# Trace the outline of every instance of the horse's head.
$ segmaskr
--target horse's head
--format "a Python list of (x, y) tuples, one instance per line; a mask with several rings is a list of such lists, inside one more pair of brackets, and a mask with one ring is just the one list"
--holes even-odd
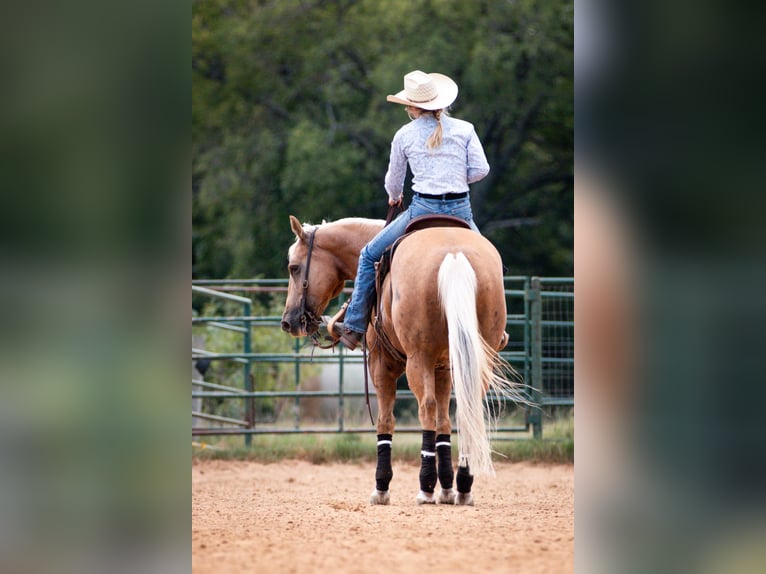
[(297, 239), (288, 252), (288, 266), (289, 278), (287, 298), (281, 324), (283, 330), (296, 337), (311, 335), (317, 331), (320, 323), (319, 316), (326, 308), (331, 300), (341, 292), (344, 282), (335, 255), (325, 247), (318, 235), (319, 226), (312, 227), (308, 226), (304, 227), (292, 214), (289, 221)]

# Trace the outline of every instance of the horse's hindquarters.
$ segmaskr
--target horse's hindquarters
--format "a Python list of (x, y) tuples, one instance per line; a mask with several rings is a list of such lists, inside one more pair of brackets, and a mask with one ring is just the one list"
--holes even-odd
[[(484, 393), (500, 382), (494, 371), (498, 363), (495, 350), (503, 338), (506, 319), (505, 296), (500, 258), (495, 248), (485, 239), (472, 231), (441, 228), (421, 231), (404, 240), (393, 258), (390, 280), (388, 308), (384, 307), (402, 350), (407, 354), (407, 376), (410, 387), (418, 400), (420, 421), (423, 428), (423, 454), (427, 459), (432, 449), (428, 437), (436, 432), (449, 436), (451, 430), (449, 413), (450, 385), (455, 391), (455, 419), (457, 423), (460, 466), (465, 473), (493, 474), (490, 446), (487, 433)], [(421, 490), (426, 493), (420, 503), (436, 501), (432, 497), (435, 468), (432, 460), (422, 459)], [(438, 383), (436, 367), (448, 365), (451, 376), (446, 385)], [(458, 492), (467, 492), (458, 485)], [(463, 505), (470, 502), (462, 498)]]
[(461, 253), (466, 257), (474, 271), (477, 283), (476, 304), (480, 332), (487, 341), (494, 345), (502, 339), (506, 322), (506, 308), (501, 259), (497, 251), (489, 241), (473, 231), (456, 228), (431, 228), (416, 233), (403, 240), (395, 253), (390, 276), (390, 284), (383, 294), (384, 315), (388, 317), (405, 353), (431, 348), (431, 352), (445, 354), (448, 346), (445, 318), (440, 304), (437, 279), (439, 270), (447, 255)]

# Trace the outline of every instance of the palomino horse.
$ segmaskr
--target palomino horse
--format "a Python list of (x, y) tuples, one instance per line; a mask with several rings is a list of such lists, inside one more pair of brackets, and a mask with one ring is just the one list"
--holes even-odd
[[(397, 378), (406, 371), (408, 383), (418, 402), (423, 435), (418, 503), (474, 504), (471, 489), (474, 474), (494, 474), (487, 425), (493, 416), (485, 395), (490, 388), (498, 395), (526, 402), (506, 376), (512, 371), (496, 352), (505, 344), (506, 309), (501, 258), (492, 244), (479, 234), (467, 229), (447, 227), (424, 229), (404, 238), (395, 252), (389, 274), (383, 283), (378, 318), (381, 336), (371, 324), (366, 336), (369, 350), (369, 368), (378, 399), (377, 431), (378, 435), (376, 485), (371, 497), (372, 504), (388, 504), (391, 476), (391, 450), (395, 420), (393, 412)], [(354, 279), (361, 249), (383, 228), (384, 221), (350, 218), (314, 226), (303, 224), (291, 215), (290, 222), (297, 239), (288, 251), (289, 288), (281, 327), (295, 337), (315, 334), (319, 327), (319, 316), (342, 289), (346, 280)], [(459, 454), (456, 482), (457, 494), (453, 489), (449, 406), (452, 386), (455, 391)], [(434, 492), (438, 477), (441, 489), (437, 499)]]

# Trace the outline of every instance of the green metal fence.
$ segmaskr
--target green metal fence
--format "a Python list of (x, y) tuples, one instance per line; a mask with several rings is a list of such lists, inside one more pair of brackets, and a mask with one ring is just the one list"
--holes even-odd
[[(315, 354), (305, 340), (291, 338), (288, 334), (274, 335), (284, 337), (281, 352), (260, 352), (253, 348), (254, 330), (268, 329), (281, 334), (281, 317), (277, 315), (253, 315), (253, 298), (264, 294), (287, 293), (287, 279), (255, 279), (251, 280), (198, 280), (191, 282), (194, 299), (223, 302), (228, 312), (209, 316), (193, 316), (191, 324), (241, 335), (236, 352), (221, 352), (199, 348), (192, 348), (192, 360), (197, 363), (219, 361), (241, 365), (241, 375), (234, 384), (221, 384), (197, 376), (192, 378), (192, 401), (239, 401), (238, 416), (225, 416), (193, 407), (192, 435), (243, 435), (248, 446), (253, 434), (302, 433), (376, 432), (374, 427), (349, 424), (344, 414), (348, 400), (360, 400), (365, 391), (344, 388), (345, 372), (353, 365), (362, 365), (362, 356), (357, 353), (348, 353), (340, 345), (333, 354)], [(538, 407), (526, 408), (523, 424), (497, 427), (496, 436), (501, 439), (504, 433), (531, 432), (534, 437), (542, 437), (543, 409), (547, 405), (574, 405), (573, 383), (574, 353), (573, 331), (574, 278), (549, 278), (513, 276), (505, 278), (509, 343), (501, 354), (523, 377), (529, 397)], [(306, 426), (301, 417), (302, 399), (333, 398), (337, 403), (337, 419), (332, 425)], [(338, 365), (337, 384), (330, 390), (303, 390), (305, 365)], [(292, 421), (257, 422), (256, 413), (259, 402), (289, 399), (294, 407)], [(273, 378), (275, 365), (290, 366), (292, 382), (289, 389), (264, 390), (266, 379)], [(411, 391), (399, 387), (396, 401), (415, 401)], [(397, 426), (397, 432), (421, 432), (420, 426)], [(336, 309), (352, 290), (348, 286), (330, 309)], [(254, 369), (270, 365), (273, 369), (262, 376), (254, 376)]]

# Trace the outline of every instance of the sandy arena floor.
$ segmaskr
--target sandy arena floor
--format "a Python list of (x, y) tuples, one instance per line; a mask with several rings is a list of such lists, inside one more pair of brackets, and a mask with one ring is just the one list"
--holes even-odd
[(476, 477), (473, 488), (475, 507), (416, 505), (419, 466), (397, 463), (394, 459), (390, 506), (370, 506), (367, 499), (374, 486), (374, 463), (314, 465), (300, 460), (269, 464), (233, 461), (194, 461), (192, 467), (192, 548), (194, 573), (314, 574), (438, 572), (442, 574), (475, 572), (566, 573), (574, 570), (574, 466), (496, 463), (496, 478)]

